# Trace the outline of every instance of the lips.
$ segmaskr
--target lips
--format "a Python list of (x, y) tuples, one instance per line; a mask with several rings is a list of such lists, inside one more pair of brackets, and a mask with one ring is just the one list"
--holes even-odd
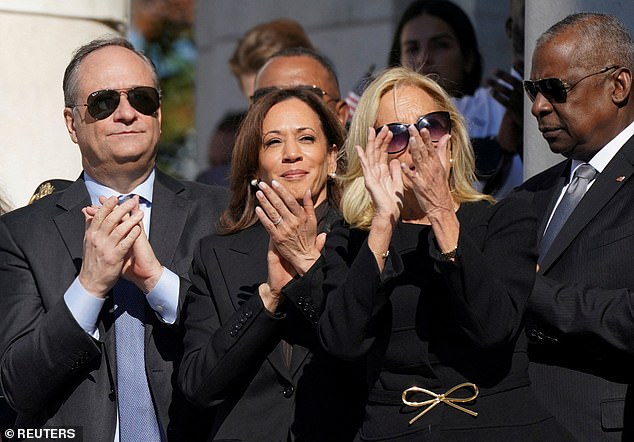
[(283, 177), (283, 178), (288, 180), (299, 179), (304, 178), (309, 173), (307, 171), (300, 169), (292, 169), (286, 171), (279, 176)]
[(552, 138), (556, 136), (561, 130), (561, 128), (559, 127), (555, 127), (541, 126), (540, 125), (539, 130), (542, 134), (544, 138)]

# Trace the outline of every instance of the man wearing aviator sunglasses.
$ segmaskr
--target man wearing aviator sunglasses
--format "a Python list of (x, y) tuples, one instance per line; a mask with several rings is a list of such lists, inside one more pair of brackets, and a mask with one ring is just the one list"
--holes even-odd
[(82, 428), (84, 440), (112, 442), (138, 440), (199, 440), (200, 423), (210, 420), (206, 412), (193, 409), (171, 383), (182, 351), (181, 332), (176, 324), (182, 300), (178, 291), (189, 284), (185, 280), (194, 250), (200, 238), (213, 232), (213, 226), (226, 202), (225, 192), (217, 188), (178, 181), (154, 169), (161, 126), (160, 95), (155, 67), (124, 38), (114, 37), (92, 41), (75, 51), (63, 79), (65, 125), (73, 142), (79, 146), (84, 173), (67, 188), (0, 218), (0, 310), (11, 318), (0, 322), (0, 365), (3, 394), (18, 414), (16, 426), (33, 428), (75, 425)]
[(345, 124), (348, 118), (348, 104), (341, 98), (338, 80), (332, 63), (326, 58), (312, 49), (297, 47), (282, 50), (274, 54), (260, 69), (256, 75), (254, 95), (250, 98), (255, 101), (267, 93), (280, 88), (304, 88), (313, 92), (322, 97), (331, 110), (335, 113), (340, 121)]
[(534, 208), (538, 221), (538, 261), (537, 274), (526, 315), (531, 384), (535, 394), (555, 417), (578, 441), (628, 441), (634, 433), (634, 413), (630, 412), (634, 346), (634, 262), (631, 257), (634, 246), (632, 223), (634, 216), (634, 106), (632, 91), (632, 73), (634, 69), (634, 41), (623, 24), (608, 15), (593, 13), (572, 14), (551, 27), (536, 41), (529, 80), (524, 82), (525, 90), (532, 103), (531, 111), (551, 151), (563, 155), (566, 160), (528, 180), (516, 194)]

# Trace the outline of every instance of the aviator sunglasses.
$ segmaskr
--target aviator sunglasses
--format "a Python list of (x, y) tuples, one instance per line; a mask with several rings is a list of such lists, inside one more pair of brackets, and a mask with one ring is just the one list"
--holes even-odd
[[(424, 128), (428, 130), (433, 142), (439, 141), (442, 136), (451, 132), (451, 120), (449, 112), (445, 111), (437, 111), (421, 116), (414, 125), (419, 132)], [(396, 154), (401, 152), (407, 148), (410, 136), (408, 130), (409, 125), (401, 123), (389, 123), (387, 125), (393, 136), (387, 149), (387, 154)], [(376, 128), (376, 134), (378, 134), (384, 126)]]
[(255, 90), (253, 94), (250, 98), (253, 104), (266, 95), (272, 92), (285, 89), (294, 89), (312, 92), (327, 101), (327, 97), (331, 100), (338, 101), (338, 100), (319, 87), (315, 85), (300, 85), (286, 88), (276, 87), (265, 87)]
[(523, 82), (524, 88), (531, 102), (534, 102), (538, 93), (541, 93), (549, 102), (563, 103), (566, 101), (568, 92), (574, 88), (578, 84), (582, 81), (590, 77), (608, 72), (609, 71), (620, 68), (615, 65), (610, 65), (596, 72), (591, 73), (579, 79), (570, 85), (560, 78), (547, 78), (535, 80), (526, 80)]
[(88, 97), (85, 104), (67, 104), (67, 107), (71, 107), (86, 106), (89, 114), (97, 120), (101, 120), (110, 116), (119, 106), (121, 94), (125, 94), (130, 105), (139, 112), (145, 115), (152, 115), (160, 108), (160, 94), (156, 88), (147, 86), (140, 86), (127, 89), (113, 89), (99, 90), (91, 93)]

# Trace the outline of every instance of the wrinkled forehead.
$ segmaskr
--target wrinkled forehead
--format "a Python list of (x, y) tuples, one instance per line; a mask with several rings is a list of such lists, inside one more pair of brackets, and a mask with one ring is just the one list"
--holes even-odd
[(440, 110), (430, 95), (425, 91), (419, 87), (407, 84), (405, 85), (398, 85), (385, 93), (380, 99), (375, 126), (376, 127), (391, 123), (397, 123), (414, 124), (421, 116), (431, 112)]

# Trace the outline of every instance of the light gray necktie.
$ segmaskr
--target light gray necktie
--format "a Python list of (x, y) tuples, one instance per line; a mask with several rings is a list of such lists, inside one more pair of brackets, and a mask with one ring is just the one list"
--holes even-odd
[[(113, 298), (115, 305), (115, 338), (119, 419), (119, 437), (121, 442), (145, 441), (160, 442), (161, 438), (158, 422), (151, 395), (145, 368), (145, 335), (144, 331), (145, 315), (145, 296), (136, 286), (121, 277), (113, 289)], [(133, 195), (120, 197), (121, 202)]]
[(579, 202), (585, 194), (589, 183), (594, 179), (597, 174), (597, 170), (589, 164), (584, 163), (575, 170), (574, 175), (562, 199), (556, 209), (544, 234), (539, 247), (539, 258), (538, 262), (540, 262), (547, 252), (563, 226)]

